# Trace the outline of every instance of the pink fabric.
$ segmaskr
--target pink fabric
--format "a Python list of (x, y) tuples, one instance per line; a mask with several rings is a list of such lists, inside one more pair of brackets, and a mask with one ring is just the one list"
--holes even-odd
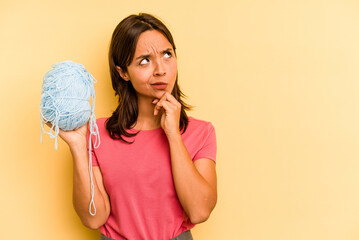
[[(189, 220), (181, 206), (175, 190), (171, 168), (169, 145), (167, 138), (162, 128), (141, 131), (133, 138), (124, 137), (128, 141), (136, 141), (132, 144), (127, 144), (119, 140), (112, 140), (105, 128), (105, 118), (97, 119), (101, 141), (99, 148), (93, 150), (93, 166), (99, 166), (103, 175), (104, 185), (110, 198), (111, 212), (107, 222), (100, 228), (100, 232), (113, 239), (120, 240), (124, 239), (137, 240), (168, 240), (195, 226)], [(214, 126), (209, 122), (189, 117), (189, 124), (187, 130), (182, 136), (185, 145), (193, 161), (202, 158), (209, 158), (216, 162), (216, 138)], [(129, 132), (137, 132), (130, 128)]]

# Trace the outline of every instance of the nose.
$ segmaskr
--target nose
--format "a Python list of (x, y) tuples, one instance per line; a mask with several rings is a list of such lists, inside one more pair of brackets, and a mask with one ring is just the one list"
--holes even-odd
[(165, 65), (164, 64), (161, 60), (157, 60), (156, 62), (155, 60), (155, 65), (153, 75), (156, 76), (164, 76), (166, 73)]

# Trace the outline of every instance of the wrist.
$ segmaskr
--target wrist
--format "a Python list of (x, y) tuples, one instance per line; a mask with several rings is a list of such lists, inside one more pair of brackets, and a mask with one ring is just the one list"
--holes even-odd
[(86, 139), (79, 141), (69, 144), (69, 147), (72, 154), (76, 154), (76, 155), (80, 153), (87, 152), (87, 144)]
[(180, 132), (173, 132), (171, 133), (166, 133), (166, 135), (169, 141), (173, 140), (177, 140), (182, 139), (182, 137)]

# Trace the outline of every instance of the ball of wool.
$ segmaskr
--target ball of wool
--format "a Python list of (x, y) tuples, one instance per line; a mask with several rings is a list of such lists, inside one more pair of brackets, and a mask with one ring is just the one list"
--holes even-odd
[(52, 69), (46, 73), (43, 80), (41, 100), (41, 105), (40, 105), (42, 117), (46, 122), (50, 122), (54, 125), (56, 125), (61, 129), (66, 131), (70, 130), (74, 130), (82, 126), (87, 123), (91, 115), (90, 97), (94, 95), (93, 78), (89, 72), (87, 72), (83, 65), (70, 61), (66, 61), (58, 63), (52, 65), (53, 69)]
[[(47, 133), (51, 138), (55, 138), (55, 150), (58, 146), (57, 137), (60, 129), (67, 131), (75, 130), (89, 122), (89, 130), (90, 130), (88, 147), (89, 155), (89, 167), (91, 187), (91, 200), (89, 208), (90, 215), (96, 215), (96, 210), (94, 200), (94, 191), (92, 165), (92, 144), (91, 137), (95, 136), (95, 140), (94, 147), (97, 148), (100, 143), (98, 128), (96, 124), (95, 111), (95, 98), (94, 83), (98, 81), (86, 70), (82, 64), (77, 63), (70, 61), (63, 61), (52, 65), (52, 69), (44, 75), (42, 88), (40, 110), (41, 134), (40, 140), (42, 144), (42, 134)], [(44, 123), (50, 122), (52, 126), (48, 133), (44, 129)], [(91, 206), (94, 208), (94, 213), (92, 213)]]

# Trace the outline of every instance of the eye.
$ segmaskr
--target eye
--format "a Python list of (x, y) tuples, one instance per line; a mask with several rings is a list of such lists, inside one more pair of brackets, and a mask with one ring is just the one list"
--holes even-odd
[(172, 57), (172, 53), (168, 51), (166, 51), (164, 55), (165, 55), (166, 58), (168, 58)]
[(146, 58), (142, 59), (139, 63), (139, 65), (143, 65), (149, 62), (150, 61)]

